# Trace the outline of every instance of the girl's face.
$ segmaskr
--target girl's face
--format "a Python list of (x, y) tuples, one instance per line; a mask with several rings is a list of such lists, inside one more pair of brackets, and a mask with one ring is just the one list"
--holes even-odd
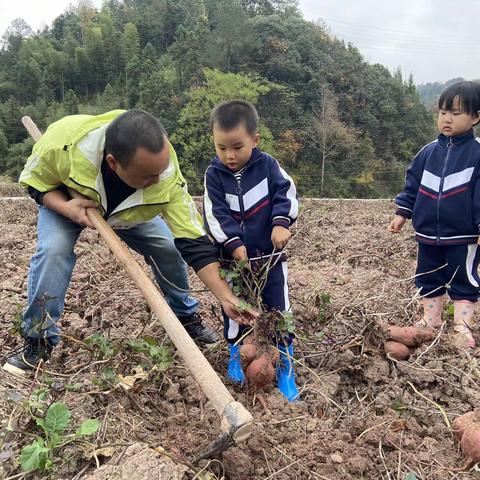
[(465, 112), (458, 97), (456, 97), (453, 102), (452, 109), (448, 110), (441, 108), (439, 110), (437, 124), (439, 131), (446, 136), (451, 137), (461, 135), (467, 132), (479, 122), (479, 113), (473, 116)]

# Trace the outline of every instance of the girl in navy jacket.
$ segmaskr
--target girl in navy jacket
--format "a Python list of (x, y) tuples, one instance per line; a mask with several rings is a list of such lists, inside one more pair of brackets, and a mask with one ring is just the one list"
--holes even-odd
[[(295, 221), (299, 212), (295, 184), (274, 158), (258, 149), (259, 136), (257, 132), (258, 116), (254, 105), (244, 101), (233, 101), (217, 105), (211, 115), (211, 125), (217, 155), (211, 162), (205, 173), (204, 218), (207, 230), (221, 248), (224, 255), (237, 261), (261, 261), (273, 254), (276, 260), (291, 237), (289, 228)], [(290, 310), (288, 293), (286, 261), (282, 256), (269, 273), (261, 298), (266, 308), (281, 311)], [(225, 337), (230, 346), (230, 358), (227, 375), (234, 381), (241, 382), (245, 379), (241, 368), (238, 342), (243, 336), (245, 325), (231, 319), (224, 314), (224, 329)], [(298, 393), (294, 378), (292, 361), (293, 347), (289, 345), (278, 344), (281, 355), (277, 372), (279, 390), (290, 400), (297, 399)]]
[(438, 138), (421, 149), (407, 171), (404, 191), (396, 197), (397, 212), (389, 227), (390, 232), (399, 233), (407, 219), (411, 218), (418, 244), (418, 251), (416, 284), (422, 296), (423, 314), (421, 325), (437, 328), (442, 324), (442, 314), (446, 291), (454, 304), (454, 327), (456, 345), (461, 348), (476, 346), (472, 335), (474, 304), (480, 295), (480, 279), (477, 272), (480, 257), (479, 240), (480, 216), (480, 140), (474, 137), (473, 127), (480, 122), (480, 85), (473, 82), (464, 81), (450, 86), (440, 95), (437, 125), (440, 132)]

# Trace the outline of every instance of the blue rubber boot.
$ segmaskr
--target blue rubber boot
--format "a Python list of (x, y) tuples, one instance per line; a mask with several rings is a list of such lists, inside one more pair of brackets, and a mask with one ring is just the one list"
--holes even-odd
[(299, 393), (295, 381), (295, 376), (293, 366), (293, 344), (290, 344), (287, 348), (283, 345), (277, 345), (280, 352), (280, 358), (277, 367), (277, 382), (280, 392), (291, 402), (298, 400)]
[(245, 379), (245, 376), (241, 366), (240, 355), (240, 345), (229, 344), (230, 352), (230, 356), (227, 369), (227, 375), (229, 379), (236, 383), (243, 383)]

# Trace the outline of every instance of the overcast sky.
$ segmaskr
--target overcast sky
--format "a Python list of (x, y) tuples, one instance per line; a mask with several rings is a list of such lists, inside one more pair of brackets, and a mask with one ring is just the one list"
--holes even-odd
[[(335, 35), (353, 43), (369, 62), (383, 64), (392, 70), (400, 66), (405, 77), (413, 72), (415, 82), (442, 81), (461, 76), (467, 79), (480, 79), (480, 48), (478, 48), (478, 36), (480, 20), (480, 0), (300, 0), (299, 5), (306, 19), (310, 20), (323, 19)], [(35, 30), (47, 24), (64, 11), (71, 2), (67, 0), (0, 0), (0, 37), (14, 18), (21, 17)], [(93, 0), (95, 5), (101, 6), (102, 0)]]

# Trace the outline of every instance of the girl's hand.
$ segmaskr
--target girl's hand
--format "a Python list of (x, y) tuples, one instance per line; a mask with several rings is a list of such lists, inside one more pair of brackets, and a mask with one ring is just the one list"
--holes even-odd
[(399, 233), (405, 224), (407, 219), (404, 217), (400, 215), (395, 215), (394, 219), (391, 222), (388, 227), (388, 231), (392, 233)]

